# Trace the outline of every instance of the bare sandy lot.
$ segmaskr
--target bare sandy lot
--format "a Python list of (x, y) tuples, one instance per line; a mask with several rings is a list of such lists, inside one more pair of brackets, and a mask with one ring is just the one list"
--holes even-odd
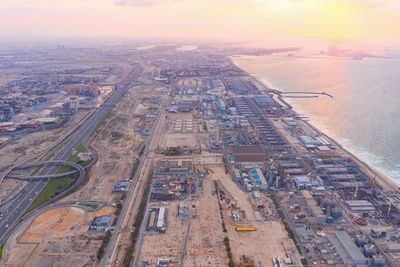
[(154, 264), (158, 258), (168, 258), (177, 262), (180, 258), (181, 254), (188, 223), (188, 219), (182, 219), (178, 218), (178, 202), (172, 202), (165, 206), (167, 210), (167, 214), (166, 231), (164, 234), (158, 234), (146, 235), (144, 239), (143, 245), (141, 251), (141, 258), (140, 262), (143, 260), (151, 260)]
[[(230, 176), (225, 173), (224, 167), (214, 166), (209, 169), (211, 170), (210, 178), (218, 181), (228, 197), (231, 198), (231, 203), (235, 206), (234, 210), (240, 210), (244, 212), (245, 218), (239, 223), (234, 222), (232, 218), (232, 205), (221, 200), (221, 204), (223, 208), (224, 220), (226, 224), (228, 232), (226, 234), (229, 238), (234, 261), (238, 265), (242, 255), (253, 257), (256, 262), (262, 263), (262, 266), (273, 266), (270, 258), (279, 258), (283, 261), (284, 258), (291, 257), (294, 262), (299, 262), (299, 257), (293, 242), (289, 237), (283, 225), (280, 221), (264, 221), (261, 215), (253, 207), (250, 198), (250, 194), (242, 191), (232, 180)], [(235, 228), (240, 226), (247, 227), (255, 227), (256, 231), (237, 232)]]
[(198, 140), (195, 135), (181, 134), (176, 133), (174, 134), (166, 134), (165, 137), (163, 147), (169, 147), (184, 146), (193, 147), (197, 145), (198, 144)]
[(227, 263), (227, 253), (223, 243), (224, 235), (222, 227), (221, 218), (219, 214), (219, 209), (213, 181), (207, 177), (203, 184), (203, 196), (200, 200), (196, 202), (196, 211), (197, 215), (195, 219), (193, 219), (189, 237), (189, 241), (187, 247), (187, 252), (184, 263), (184, 266), (225, 266)]
[(110, 207), (106, 207), (96, 212), (88, 212), (79, 208), (69, 207), (57, 208), (46, 212), (35, 218), (29, 227), (17, 241), (4, 266), (82, 266), (88, 263), (91, 267), (96, 261), (96, 252), (104, 233), (96, 233), (88, 232), (89, 225), (95, 216), (114, 214), (114, 209)]

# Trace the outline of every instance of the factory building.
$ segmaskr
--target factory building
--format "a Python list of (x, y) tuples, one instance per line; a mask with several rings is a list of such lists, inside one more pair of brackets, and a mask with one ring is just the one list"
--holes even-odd
[(287, 125), (291, 127), (295, 127), (297, 125), (293, 118), (287, 118), (283, 119), (283, 120)]
[(303, 191), (300, 191), (305, 200), (307, 207), (310, 209), (312, 214), (315, 218), (315, 222), (318, 224), (322, 224), (326, 222), (327, 218), (326, 216), (321, 209), (317, 204), (314, 198), (310, 193), (310, 192), (306, 190), (301, 190)]
[(335, 247), (337, 252), (338, 252), (343, 260), (345, 265), (360, 266), (366, 266), (368, 260), (361, 252), (359, 248), (355, 244), (349, 235), (344, 231), (337, 231), (333, 234), (328, 234), (328, 238)]
[(373, 256), (372, 257), (372, 265), (370, 266), (375, 267), (384, 267), (385, 265), (385, 261), (382, 255), (375, 255)]
[(299, 176), (295, 176), (294, 179), (295, 184), (298, 190), (309, 190), (313, 187), (312, 186), (310, 179), (306, 176), (303, 175)]
[(162, 233), (165, 233), (165, 214), (166, 210), (165, 207), (161, 207), (159, 210), (159, 212), (156, 226), (158, 230)]
[(98, 216), (94, 218), (88, 230), (91, 231), (106, 231), (112, 224), (113, 220), (113, 216)]
[(252, 171), (255, 179), (258, 186), (261, 190), (266, 190), (268, 189), (268, 185), (265, 177), (261, 169), (259, 168), (252, 168)]
[(114, 186), (112, 192), (112, 194), (116, 194), (123, 193), (127, 192), (130, 184), (130, 180), (119, 180)]
[(231, 146), (232, 153), (234, 158), (235, 163), (246, 164), (252, 164), (259, 165), (262, 167), (267, 156), (262, 146), (249, 145), (247, 145), (242, 146)]
[(274, 151), (284, 151), (286, 148), (287, 144), (278, 131), (269, 120), (268, 120), (264, 118), (260, 119), (256, 119), (251, 121), (253, 125), (256, 135), (260, 140), (268, 145), (269, 150)]
[(368, 244), (368, 237), (364, 234), (360, 234), (356, 236), (356, 245), (359, 247), (361, 247), (367, 244)]
[(266, 95), (257, 95), (259, 96), (254, 96), (253, 98), (255, 102), (259, 105), (274, 104), (275, 104), (275, 102), (270, 96)]
[(351, 213), (362, 213), (375, 212), (375, 208), (374, 208), (373, 204), (366, 200), (348, 200), (350, 201), (345, 201), (345, 205)]
[(363, 253), (366, 257), (370, 257), (377, 254), (377, 251), (375, 246), (371, 244), (368, 244), (364, 246)]
[(307, 149), (313, 149), (317, 146), (321, 145), (321, 142), (318, 140), (312, 137), (307, 135), (302, 135), (304, 136), (300, 136), (300, 139)]
[(175, 175), (181, 174), (185, 174), (192, 173), (193, 171), (193, 163), (192, 161), (182, 160), (171, 161), (167, 160), (160, 160), (158, 164), (157, 171), (158, 174), (177, 174)]

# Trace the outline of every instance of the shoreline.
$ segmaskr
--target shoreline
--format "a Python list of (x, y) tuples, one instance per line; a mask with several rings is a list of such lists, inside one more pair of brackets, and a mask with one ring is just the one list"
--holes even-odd
[[(380, 186), (386, 190), (389, 190), (393, 192), (400, 192), (400, 182), (395, 181), (374, 166), (367, 163), (362, 159), (354, 153), (351, 152), (347, 149), (341, 144), (333, 138), (332, 138), (327, 134), (323, 132), (311, 122), (303, 121), (306, 124), (316, 132), (321, 135), (325, 137), (330, 141), (340, 148), (340, 149), (351, 157), (355, 163), (359, 165), (361, 170), (372, 179), (375, 177), (376, 181)], [(259, 90), (263, 93), (268, 93), (264, 91), (272, 91), (274, 94), (279, 95), (279, 100), (286, 104), (293, 113), (298, 114), (294, 109), (280, 94), (282, 91), (268, 86), (258, 77), (254, 74), (249, 73), (233, 61), (232, 57), (229, 57), (232, 62), (249, 76), (253, 78), (256, 82), (262, 86), (264, 90)]]
[[(400, 184), (394, 181), (389, 177), (385, 174), (376, 169), (376, 167), (372, 166), (361, 159), (356, 155), (354, 153), (350, 152), (334, 139), (318, 129), (318, 128), (311, 123), (306, 121), (302, 121), (319, 134), (324, 136), (325, 137), (330, 141), (339, 147), (346, 153), (351, 156), (352, 159), (359, 165), (360, 165), (361, 170), (368, 170), (371, 174), (375, 175), (371, 178), (375, 177), (377, 183), (386, 189), (391, 189), (395, 191), (396, 192), (400, 192), (399, 188)], [(385, 186), (387, 186), (390, 188), (385, 188)], [(295, 112), (294, 110), (291, 111)]]

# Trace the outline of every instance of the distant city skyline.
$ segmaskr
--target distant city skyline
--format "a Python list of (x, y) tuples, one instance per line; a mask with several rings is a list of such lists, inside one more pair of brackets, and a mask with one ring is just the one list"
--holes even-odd
[(400, 40), (400, 1), (390, 0), (70, 0), (66, 1), (38, 0), (1, 0), (0, 5), (0, 36), (2, 40), (9, 38), (77, 37), (126, 38), (155, 38), (201, 40), (261, 40), (268, 37), (287, 38), (302, 38), (317, 39), (335, 43), (366, 41)]

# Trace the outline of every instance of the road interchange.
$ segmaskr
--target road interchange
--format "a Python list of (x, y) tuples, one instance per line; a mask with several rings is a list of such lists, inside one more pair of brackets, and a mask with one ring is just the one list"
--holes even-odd
[[(67, 140), (63, 142), (54, 149), (56, 151), (52, 160), (55, 161), (66, 161), (75, 149), (82, 143), (87, 149), (86, 141), (96, 129), (108, 112), (114, 107), (117, 102), (123, 95), (136, 81), (142, 72), (142, 66), (133, 63), (134, 69), (130, 74), (128, 79), (117, 85), (114, 93), (106, 100), (105, 104), (101, 106), (77, 129), (70, 136)], [(21, 218), (25, 211), (37, 196), (44, 188), (47, 184), (49, 180), (48, 178), (44, 179), (35, 179), (29, 182), (10, 202), (6, 209), (0, 214), (0, 243), (2, 243), (14, 229), (15, 226)], [(47, 164), (39, 171), (38, 176), (54, 175), (60, 166)], [(63, 196), (73, 191), (78, 186), (79, 178), (72, 186), (62, 193)], [(42, 160), (48, 161), (49, 155), (48, 155)], [(97, 157), (95, 153), (89, 149), (91, 151), (95, 158)], [(9, 173), (13, 168), (5, 170)], [(40, 207), (47, 204), (45, 201)], [(58, 200), (61, 194), (57, 195)], [(4, 172), (1, 177), (5, 177)]]

